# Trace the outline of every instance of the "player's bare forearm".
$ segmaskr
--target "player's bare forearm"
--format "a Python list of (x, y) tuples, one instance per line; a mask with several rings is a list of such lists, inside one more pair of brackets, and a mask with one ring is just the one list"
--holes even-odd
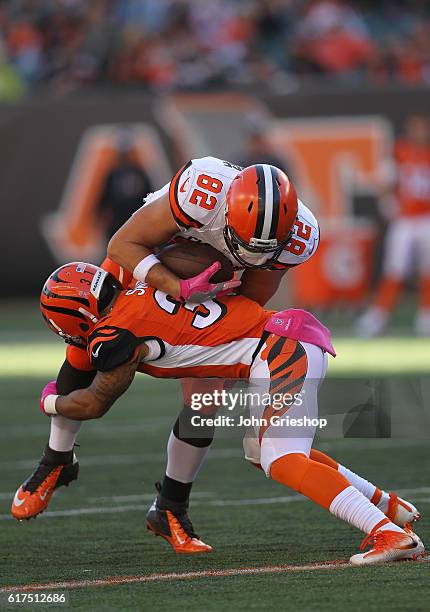
[(282, 278), (287, 270), (274, 271), (268, 270), (253, 270), (247, 269), (242, 276), (242, 284), (240, 288), (240, 293), (245, 296), (255, 301), (263, 306), (273, 297), (279, 287)]
[(98, 372), (90, 386), (85, 389), (80, 389), (72, 392), (67, 395), (61, 395), (56, 399), (55, 408), (57, 413), (68, 418), (76, 420), (88, 420), (102, 417), (110, 408), (119, 397), (127, 390), (134, 378), (137, 368), (142, 356), (142, 350), (137, 350), (131, 361), (116, 368), (108, 372)]
[(110, 405), (100, 403), (90, 390), (90, 388), (73, 391), (73, 392), (65, 396), (59, 396), (56, 401), (55, 406), (57, 413), (68, 418), (75, 420), (86, 420), (100, 418), (110, 407)]
[[(121, 227), (111, 239), (108, 246), (108, 257), (131, 272), (133, 272), (136, 266), (156, 249), (170, 240), (179, 230), (171, 213), (168, 194), (165, 195), (147, 204), (138, 211)], [(150, 269), (147, 275), (147, 282), (152, 286), (174, 296), (178, 296), (180, 291), (179, 278), (165, 267), (159, 264)]]
[(171, 271), (166, 267), (160, 263), (152, 267), (147, 274), (147, 283), (151, 286), (164, 292), (173, 297), (179, 297), (180, 293), (180, 279)]

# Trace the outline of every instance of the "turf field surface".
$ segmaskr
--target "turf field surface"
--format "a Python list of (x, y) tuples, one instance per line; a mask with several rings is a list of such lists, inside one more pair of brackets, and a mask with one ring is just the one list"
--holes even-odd
[[(144, 514), (154, 495), (154, 482), (162, 476), (165, 463), (165, 443), (179, 406), (177, 382), (138, 377), (129, 391), (102, 420), (84, 424), (79, 438), (80, 480), (54, 494), (49, 510), (35, 521), (19, 523), (10, 518), (9, 509), (13, 492), (34, 467), (47, 439), (48, 421), (38, 411), (36, 399), (46, 378), (20, 378), (2, 376), (2, 427), (0, 431), (0, 583), (2, 587), (77, 581), (83, 585), (68, 589), (71, 608), (85, 610), (198, 610), (256, 609), (327, 610), (427, 610), (429, 596), (428, 563), (405, 563), (369, 568), (355, 568), (341, 565), (359, 546), (361, 534), (280, 485), (270, 481), (243, 460), (239, 440), (218, 438), (194, 487), (191, 515), (200, 536), (214, 547), (212, 555), (176, 556), (165, 542), (145, 531)], [(428, 480), (430, 454), (425, 439), (352, 440), (329, 440), (315, 445), (384, 488), (399, 490), (425, 513), (417, 531), (426, 542), (430, 537), (427, 515), (430, 509), (430, 488)], [(105, 583), (107, 577), (138, 577), (123, 584)], [(245, 568), (259, 573), (239, 572)], [(266, 569), (277, 565), (276, 572)]]
[[(38, 410), (37, 399), (45, 382), (54, 377), (64, 354), (64, 345), (46, 331), (34, 305), (19, 301), (1, 308), (0, 334), (0, 588), (16, 588), (22, 585), (67, 583), (71, 609), (80, 610), (249, 610), (418, 610), (427, 610), (430, 592), (427, 562), (395, 564), (371, 568), (353, 568), (343, 563), (357, 550), (362, 536), (301, 497), (268, 480), (243, 460), (240, 440), (217, 438), (193, 489), (191, 516), (201, 537), (215, 548), (213, 554), (193, 557), (175, 555), (164, 541), (146, 532), (144, 515), (155, 494), (154, 482), (162, 476), (165, 465), (165, 444), (179, 406), (177, 383), (138, 376), (131, 389), (102, 420), (84, 424), (79, 439), (80, 479), (55, 493), (47, 512), (33, 521), (17, 523), (8, 514), (14, 490), (34, 468), (47, 441), (48, 423)], [(376, 440), (356, 439), (325, 440), (315, 445), (384, 488), (398, 490), (422, 509), (424, 516), (417, 530), (425, 542), (430, 540), (430, 530), (427, 517), (430, 510), (430, 454), (426, 439), (401, 438)], [(430, 343), (407, 337), (410, 320), (405, 317), (392, 337), (367, 341), (347, 338), (348, 320), (334, 339), (339, 358), (330, 361), (329, 375), (428, 373), (430, 366)], [(16, 609), (3, 606), (6, 593), (0, 593), (0, 609)]]
[[(390, 337), (368, 340), (335, 336), (333, 342), (338, 355), (336, 359), (330, 359), (328, 376), (345, 376), (370, 374), (379, 375), (395, 374), (430, 373), (430, 340), (406, 337)], [(6, 335), (6, 341), (0, 344), (0, 376), (23, 378), (23, 376), (35, 378), (45, 376), (55, 376), (64, 358), (64, 344), (58, 339), (44, 333)]]

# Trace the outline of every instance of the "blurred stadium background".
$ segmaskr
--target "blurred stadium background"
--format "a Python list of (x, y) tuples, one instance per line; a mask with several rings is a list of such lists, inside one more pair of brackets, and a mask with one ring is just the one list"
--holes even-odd
[[(55, 373), (63, 357), (63, 346), (45, 329), (37, 307), (38, 293), (48, 273), (61, 262), (79, 259), (101, 262), (109, 236), (138, 207), (144, 194), (168, 182), (179, 167), (191, 158), (212, 155), (245, 165), (263, 160), (283, 167), (295, 182), (300, 198), (313, 210), (321, 224), (321, 245), (314, 259), (289, 274), (270, 306), (296, 305), (316, 311), (333, 330), (339, 357), (331, 363), (331, 375), (409, 377), (414, 387), (420, 434), (429, 436), (429, 418), (425, 379), (430, 369), (430, 294), (429, 233), (420, 239), (424, 246), (409, 251), (402, 278), (386, 278), (391, 263), (384, 260), (384, 242), (391, 225), (406, 218), (415, 226), (430, 227), (430, 5), (427, 1), (275, 0), (0, 0), (0, 185), (2, 278), (0, 285), (0, 358), (2, 434), (1, 458), (11, 471), (4, 475), (0, 496), (3, 517), (8, 513), (9, 495), (41, 450), (45, 435), (44, 424), (36, 414), (38, 388)], [(137, 391), (125, 402), (122, 417), (109, 415), (99, 431), (94, 423), (82, 436), (91, 451), (108, 455), (120, 419), (131, 420), (120, 447), (138, 457), (145, 432), (159, 430), (153, 440), (156, 469), (161, 470), (168, 425), (177, 407), (172, 390), (161, 400), (162, 420), (152, 407), (147, 417), (136, 410)], [(343, 457), (360, 461), (364, 454), (371, 474), (372, 458), (379, 466), (374, 476), (406, 488), (415, 466), (413, 455), (406, 461), (386, 457), (387, 442), (372, 441)], [(430, 460), (422, 441), (406, 441), (420, 457), (421, 473), (412, 483), (425, 489), (424, 471)], [(394, 316), (368, 328), (359, 317), (369, 304)], [(120, 460), (99, 483), (94, 473), (89, 482), (109, 496), (109, 475), (128, 493), (119, 473)], [(8, 582), (20, 582), (22, 567), (17, 560)], [(216, 481), (216, 461), (201, 478)], [(160, 383), (150, 382), (152, 396), (164, 395)], [(63, 494), (59, 508), (67, 508), (73, 499)], [(397, 157), (399, 146), (406, 146), (409, 157)], [(28, 419), (31, 425), (27, 438), (22, 431)], [(79, 484), (83, 500), (89, 487)], [(361, 338), (382, 331), (384, 337)], [(239, 463), (234, 453), (223, 458)], [(248, 496), (252, 496), (253, 481), (250, 475)], [(346, 453), (347, 440), (338, 447)], [(264, 484), (264, 496), (273, 491)], [(136, 390), (146, 389), (142, 380)]]

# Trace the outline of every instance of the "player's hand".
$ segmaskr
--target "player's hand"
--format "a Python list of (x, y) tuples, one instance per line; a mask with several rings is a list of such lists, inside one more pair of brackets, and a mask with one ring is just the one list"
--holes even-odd
[(52, 416), (46, 412), (45, 409), (45, 402), (46, 398), (50, 395), (58, 395), (58, 393), (56, 385), (56, 381), (50, 381), (50, 382), (46, 384), (46, 385), (42, 391), (39, 406), (42, 413), (47, 416)]
[(201, 303), (218, 295), (224, 295), (240, 285), (242, 281), (235, 279), (228, 281), (216, 283), (209, 283), (210, 279), (221, 267), (221, 262), (216, 262), (198, 275), (186, 280), (180, 280), (180, 293), (179, 297), (191, 303)]

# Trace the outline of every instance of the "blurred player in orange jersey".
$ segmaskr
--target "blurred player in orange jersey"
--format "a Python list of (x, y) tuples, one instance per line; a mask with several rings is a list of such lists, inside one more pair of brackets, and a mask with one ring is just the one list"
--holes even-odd
[(385, 243), (382, 277), (373, 303), (357, 322), (357, 331), (364, 336), (375, 336), (383, 331), (402, 291), (405, 282), (408, 278), (414, 262), (418, 267), (420, 287), (419, 306), (415, 324), (417, 334), (430, 336), (430, 121), (426, 116), (414, 115), (406, 120), (404, 136), (396, 142), (393, 160), (387, 160), (383, 169), (383, 189), (382, 198), (390, 208), (386, 207), (392, 219), (388, 228)]
[[(367, 533), (366, 543), (373, 543), (370, 551), (352, 556), (351, 562), (359, 565), (404, 559), (414, 559), (425, 554), (422, 542), (406, 524), (420, 517), (416, 508), (394, 496), (390, 497), (365, 480), (321, 453), (310, 454), (316, 427), (310, 420), (318, 416), (317, 392), (327, 370), (327, 353), (335, 354), (328, 330), (309, 313), (299, 310), (290, 310), (274, 313), (243, 296), (222, 295), (199, 304), (184, 302), (140, 282), (121, 292), (117, 279), (92, 264), (74, 263), (60, 267), (47, 280), (41, 295), (41, 311), (49, 327), (79, 351), (77, 366), (93, 372), (93, 380), (87, 387), (60, 395), (54, 381), (43, 390), (40, 407), (43, 413), (55, 419), (64, 417), (78, 421), (101, 417), (129, 387), (137, 371), (161, 378), (206, 377), (244, 379), (272, 398), (283, 397), (280, 406), (257, 404), (254, 416), (262, 421), (256, 427), (259, 451), (257, 460), (267, 476), (303, 494), (338, 517)], [(147, 527), (167, 540), (178, 553), (210, 552), (211, 547), (202, 542), (195, 533), (187, 513), (188, 504), (173, 503), (158, 496), (147, 515)], [(12, 507), (14, 518), (26, 518), (25, 509), (41, 511), (47, 504), (61, 475), (60, 468), (45, 474), (44, 467), (17, 490)], [(309, 419), (294, 430), (284, 425), (280, 430), (278, 420), (288, 415), (291, 419)], [(378, 507), (384, 494), (388, 499), (385, 513)], [(28, 483), (36, 478), (38, 486), (30, 490)], [(299, 395), (300, 401), (289, 402), (287, 398)]]

